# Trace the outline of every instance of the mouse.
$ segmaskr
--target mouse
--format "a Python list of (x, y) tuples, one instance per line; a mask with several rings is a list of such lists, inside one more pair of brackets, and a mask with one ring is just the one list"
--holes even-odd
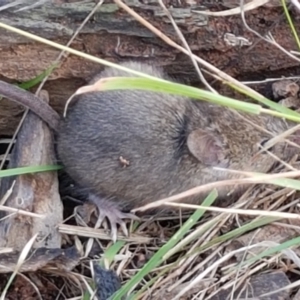
[[(128, 234), (124, 219), (135, 219), (136, 215), (129, 213), (132, 209), (204, 184), (222, 180), (239, 178), (243, 175), (214, 168), (216, 167), (252, 172), (268, 172), (277, 161), (267, 151), (285, 162), (298, 152), (298, 148), (285, 141), (288, 139), (296, 145), (300, 144), (299, 131), (279, 142), (266, 151), (261, 149), (271, 138), (293, 127), (296, 123), (269, 115), (256, 115), (244, 112), (240, 112), (202, 100), (197, 100), (167, 93), (138, 90), (124, 90), (94, 91), (76, 96), (76, 100), (70, 105), (64, 118), (59, 116), (48, 104), (39, 101), (37, 97), (16, 87), (0, 82), (0, 94), (29, 108), (47, 123), (57, 133), (56, 142), (58, 160), (72, 179), (88, 190), (88, 199), (98, 208), (100, 224), (105, 218), (109, 219), (112, 238), (116, 240), (118, 224), (124, 233)], [(174, 81), (162, 69), (146, 63), (129, 61), (121, 63), (125, 67), (167, 80)], [(117, 76), (135, 76), (111, 67), (107, 67), (90, 81), (90, 85), (101, 78)], [(200, 204), (208, 192), (182, 199), (184, 203)], [(233, 187), (218, 187), (218, 198), (226, 197)], [(241, 193), (247, 186), (237, 186), (233, 193)]]

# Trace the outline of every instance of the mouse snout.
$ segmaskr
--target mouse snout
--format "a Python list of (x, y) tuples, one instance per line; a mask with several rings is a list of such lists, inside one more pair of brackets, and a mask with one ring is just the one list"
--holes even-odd
[(268, 144), (273, 138), (266, 137), (257, 142), (257, 146), (256, 150), (251, 158), (249, 162), (253, 169), (260, 169), (264, 167), (269, 167), (276, 162), (276, 157), (286, 162), (290, 160), (294, 155), (300, 153), (300, 130), (282, 139), (278, 140), (274, 143)]
[(300, 130), (297, 130), (296, 132), (286, 138), (292, 143), (287, 143), (288, 155), (293, 156), (291, 155), (299, 154), (300, 152)]
[(275, 149), (274, 154), (277, 154), (278, 156), (282, 155), (281, 159), (289, 159), (293, 156), (300, 153), (300, 130), (297, 130), (297, 131), (290, 135), (286, 137), (284, 141), (280, 141), (276, 144), (275, 145)]

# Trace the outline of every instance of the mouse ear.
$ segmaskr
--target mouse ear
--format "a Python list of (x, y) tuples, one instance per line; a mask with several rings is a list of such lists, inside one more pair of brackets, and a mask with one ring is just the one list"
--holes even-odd
[(187, 144), (188, 148), (192, 155), (196, 158), (202, 163), (206, 165), (212, 166), (216, 166), (220, 164), (220, 160), (223, 155), (223, 150), (221, 141), (211, 133), (201, 129), (198, 129), (191, 132), (188, 136), (187, 140)]

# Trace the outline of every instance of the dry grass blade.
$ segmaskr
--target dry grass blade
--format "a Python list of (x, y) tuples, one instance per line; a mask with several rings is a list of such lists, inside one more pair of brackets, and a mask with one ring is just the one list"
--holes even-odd
[[(295, 264), (299, 267), (300, 265), (300, 260), (298, 256), (290, 249), (290, 247), (297, 246), (299, 246), (300, 242), (300, 238), (298, 237), (287, 241), (280, 244), (273, 243), (272, 241), (265, 241), (258, 244), (261, 246), (265, 246), (269, 248), (253, 257), (252, 257), (245, 261), (241, 263), (242, 268), (243, 267), (247, 266), (248, 267), (260, 259), (265, 257), (267, 256), (271, 256), (272, 258), (272, 254), (274, 254), (278, 252), (283, 253), (289, 258), (293, 260)], [(269, 247), (272, 246), (272, 248)]]
[[(273, 184), (277, 184), (284, 187), (287, 183), (282, 181), (273, 181), (279, 178), (282, 179), (286, 179), (288, 177), (300, 177), (300, 171), (292, 171), (288, 172), (276, 174), (262, 174), (252, 173), (255, 177), (239, 179), (218, 181), (193, 188), (191, 189), (173, 196), (162, 199), (132, 210), (134, 212), (138, 211), (142, 211), (163, 205), (167, 202), (171, 202), (175, 201), (198, 194), (202, 192), (206, 192), (213, 189), (218, 187), (242, 184), (269, 183)], [(298, 181), (292, 181), (296, 183), (295, 184), (294, 188), (300, 189), (300, 185)]]
[(2, 292), (0, 299), (0, 300), (4, 300), (6, 299), (5, 297), (8, 290), (13, 280), (17, 274), (21, 266), (24, 262), (30, 251), (38, 235), (38, 233), (37, 233), (30, 239), (22, 251), (17, 264), (16, 267), (15, 271), (12, 274), (5, 288)]
[[(111, 236), (102, 229), (87, 227), (82, 227), (70, 225), (62, 224), (60, 224), (58, 229), (60, 233), (62, 233), (70, 235), (75, 235), (83, 237), (84, 237), (94, 238), (111, 241)], [(124, 241), (136, 243), (141, 243), (145, 244), (149, 243), (152, 239), (147, 237), (141, 236), (137, 234), (132, 233), (128, 238), (124, 236), (118, 236), (118, 240), (120, 241)]]
[[(218, 17), (216, 16), (230, 16), (235, 15), (241, 13), (242, 9), (241, 7), (237, 7), (235, 8), (223, 11), (218, 12), (202, 11), (197, 11), (193, 10), (193, 12), (200, 14), (212, 16)], [(255, 9), (268, 3), (271, 0), (254, 0), (244, 5), (243, 9), (245, 10), (243, 11), (249, 11)]]
[[(282, 289), (279, 289), (275, 291), (268, 293), (267, 293), (260, 295), (261, 298), (270, 296), (274, 294), (279, 292), (280, 291), (287, 289), (292, 289), (298, 287), (300, 287), (300, 280), (298, 280), (296, 281)], [(294, 298), (295, 300), (298, 298)]]
[(291, 0), (291, 2), (300, 12), (300, 5), (298, 1), (296, 0)]
[(30, 212), (18, 209), (6, 206), (0, 205), (0, 211), (4, 211), (8, 212), (15, 213), (26, 216), (30, 217), (39, 218), (44, 218), (44, 216), (42, 215)]
[(3, 11), (7, 9), (18, 5), (24, 3), (24, 0), (18, 0), (14, 1), (5, 5), (0, 6), (0, 11)]
[(207, 269), (200, 274), (195, 278), (183, 289), (178, 294), (174, 299), (175, 300), (180, 299), (180, 297), (184, 296), (188, 291), (190, 289), (195, 285), (199, 283), (207, 275), (215, 269), (224, 262), (226, 261), (237, 253), (241, 252), (245, 252), (244, 251), (258, 246), (256, 245), (250, 245), (252, 246), (248, 246), (241, 248), (240, 248), (225, 255), (221, 258), (219, 259), (211, 265), (207, 267)]
[(170, 12), (166, 7), (162, 0), (158, 0), (158, 1), (160, 5), (163, 9), (167, 15), (172, 24), (172, 25), (185, 47), (188, 51), (193, 64), (196, 70), (201, 81), (206, 87), (206, 88), (212, 92), (217, 94), (217, 91), (214, 89), (212, 87), (207, 81), (203, 75), (197, 63), (189, 46), (184, 36), (177, 25), (172, 16)]
[(240, 214), (256, 216), (278, 217), (278, 218), (299, 219), (300, 219), (300, 215), (298, 214), (289, 213), (285, 213), (274, 211), (257, 210), (245, 209), (246, 210), (241, 209), (227, 208), (214, 207), (210, 206), (211, 207), (207, 208), (201, 205), (196, 205), (180, 203), (165, 202), (164, 205), (184, 208), (197, 209), (205, 209), (208, 211), (212, 211), (221, 213), (234, 214)]
[[(280, 141), (284, 140), (286, 138), (300, 129), (300, 124), (297, 125), (274, 137), (269, 140), (265, 143), (262, 151), (266, 150), (270, 148)], [(296, 144), (289, 141), (289, 145), (290, 144), (294, 146), (299, 148), (299, 145)]]

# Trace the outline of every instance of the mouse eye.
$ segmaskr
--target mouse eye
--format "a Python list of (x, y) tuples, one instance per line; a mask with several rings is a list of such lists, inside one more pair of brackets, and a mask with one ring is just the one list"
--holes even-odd
[[(259, 147), (259, 151), (260, 150), (265, 147), (265, 145), (269, 140), (270, 139), (265, 139), (261, 141), (260, 144), (261, 147)], [(274, 147), (271, 147), (267, 149), (268, 151), (272, 152), (273, 148)], [(266, 153), (266, 151), (261, 152), (264, 153)]]

